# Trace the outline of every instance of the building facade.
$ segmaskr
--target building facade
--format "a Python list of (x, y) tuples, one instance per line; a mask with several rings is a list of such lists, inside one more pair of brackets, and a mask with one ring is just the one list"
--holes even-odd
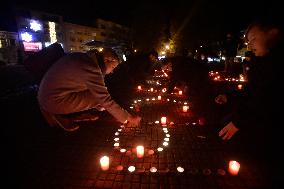
[(93, 47), (89, 45), (87, 45), (88, 42), (96, 40), (97, 41), (104, 41), (105, 37), (101, 35), (101, 29), (96, 28), (92, 27), (75, 24), (65, 22), (63, 25), (64, 26), (65, 36), (65, 50), (68, 52), (85, 52), (92, 49)]
[(4, 64), (15, 64), (18, 62), (19, 44), (18, 35), (16, 32), (0, 31), (0, 59), (1, 65)]
[(20, 47), (23, 52), (24, 56), (31, 54), (40, 50), (45, 47), (46, 47), (55, 42), (62, 44), (64, 49), (64, 37), (63, 24), (63, 20), (62, 16), (37, 11), (27, 10), (20, 10), (20, 9), (16, 11), (16, 20), (19, 38)]

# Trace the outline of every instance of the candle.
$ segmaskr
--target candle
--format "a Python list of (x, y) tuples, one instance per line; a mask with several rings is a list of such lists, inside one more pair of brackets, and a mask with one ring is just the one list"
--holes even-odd
[(114, 142), (114, 147), (119, 147), (119, 143), (117, 141), (115, 144)]
[(157, 168), (155, 167), (151, 167), (150, 170), (150, 172), (154, 173), (157, 172)]
[(100, 160), (101, 168), (104, 172), (105, 171), (109, 169), (109, 157), (107, 156), (103, 156)]
[(231, 160), (229, 163), (229, 165), (228, 172), (232, 175), (237, 175), (239, 171), (240, 167), (240, 163), (236, 161)]
[(239, 90), (241, 90), (243, 86), (240, 84), (237, 86)]
[(142, 158), (144, 155), (144, 147), (142, 146), (137, 146), (136, 148), (137, 156), (138, 158)]
[(168, 146), (168, 142), (163, 142), (164, 147), (165, 146)]
[(143, 88), (140, 86), (138, 86), (138, 90), (141, 90)]
[(180, 172), (184, 172), (184, 168), (182, 167), (177, 167), (177, 171)]
[(150, 88), (150, 91), (153, 92), (153, 88)]
[(161, 100), (161, 96), (158, 96), (158, 100)]
[(188, 106), (183, 106), (183, 112), (187, 112), (188, 108)]
[(164, 125), (166, 124), (167, 120), (167, 118), (166, 117), (162, 117), (161, 120), (161, 124)]
[(179, 95), (182, 95), (182, 91), (179, 91)]
[(157, 151), (161, 152), (162, 150), (163, 152), (163, 148), (159, 147), (158, 149), (157, 147)]
[(120, 149), (121, 154), (122, 153), (126, 152), (126, 149)]
[(135, 167), (133, 166), (129, 166), (128, 169), (129, 172), (131, 172), (135, 171)]

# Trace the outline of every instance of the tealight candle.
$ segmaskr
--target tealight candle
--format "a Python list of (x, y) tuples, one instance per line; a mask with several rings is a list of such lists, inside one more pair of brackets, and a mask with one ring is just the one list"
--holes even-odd
[(133, 166), (129, 166), (128, 169), (129, 172), (134, 172), (135, 171), (135, 167)]
[(161, 96), (158, 96), (158, 100), (161, 100)]
[(150, 172), (154, 173), (157, 172), (157, 168), (155, 167), (151, 167), (150, 170)]
[(140, 86), (138, 86), (138, 90), (141, 90), (143, 88)]
[(104, 172), (105, 171), (109, 169), (109, 157), (107, 156), (103, 156), (100, 160), (101, 168)]
[(162, 150), (163, 152), (163, 148), (159, 147), (158, 149), (157, 147), (157, 151), (161, 152)]
[(237, 86), (239, 90), (241, 90), (243, 86), (240, 84)]
[(229, 165), (228, 172), (232, 175), (237, 175), (239, 171), (240, 167), (240, 163), (236, 161), (231, 160), (229, 163)]
[(182, 167), (177, 167), (177, 171), (180, 172), (184, 172), (184, 168)]
[(166, 117), (162, 117), (161, 120), (161, 124), (164, 125), (167, 123), (167, 118)]
[(114, 142), (114, 147), (119, 147), (119, 143), (117, 141), (115, 144)]
[(142, 146), (137, 146), (136, 148), (137, 156), (138, 158), (142, 158), (144, 155), (144, 147)]
[(150, 91), (153, 92), (153, 88), (150, 88)]
[(126, 152), (126, 149), (120, 149), (121, 154), (122, 153)]
[(179, 91), (179, 95), (182, 95), (182, 91)]

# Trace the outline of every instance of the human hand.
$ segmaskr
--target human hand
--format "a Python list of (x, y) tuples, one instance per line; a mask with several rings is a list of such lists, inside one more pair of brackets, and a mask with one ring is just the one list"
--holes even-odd
[(134, 116), (130, 115), (127, 120), (126, 126), (129, 127), (136, 127), (140, 124), (141, 118), (140, 116)]
[(233, 123), (234, 122), (229, 122), (223, 129), (219, 131), (219, 136), (222, 137), (223, 140), (230, 140), (233, 135), (239, 130)]
[(221, 94), (219, 95), (215, 98), (215, 102), (219, 104), (223, 104), (227, 103), (227, 96), (225, 94)]

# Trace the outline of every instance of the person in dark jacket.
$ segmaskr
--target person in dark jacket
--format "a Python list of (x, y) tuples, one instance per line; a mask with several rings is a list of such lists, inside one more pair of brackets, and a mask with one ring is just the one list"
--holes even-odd
[(252, 61), (250, 69), (248, 73), (248, 82), (246, 90), (241, 98), (237, 108), (228, 116), (224, 127), (219, 131), (219, 135), (224, 140), (230, 140), (234, 136), (244, 145), (240, 147), (251, 154), (255, 161), (261, 161), (259, 165), (264, 167), (269, 183), (269, 188), (277, 187), (283, 176), (281, 167), (282, 161), (280, 154), (274, 151), (274, 146), (281, 143), (280, 139), (282, 138), (279, 128), (282, 116), (279, 111), (274, 107), (278, 104), (280, 104), (283, 98), (280, 94), (282, 84), (280, 84), (280, 77), (281, 73), (280, 65), (283, 60), (284, 45), (283, 40), (283, 27), (279, 24), (269, 21), (262, 21), (251, 24), (247, 30), (246, 36), (250, 50), (254, 53), (255, 57)]
[(232, 71), (232, 67), (234, 63), (234, 58), (236, 57), (238, 48), (238, 40), (232, 35), (234, 34), (228, 33), (226, 36), (226, 40), (224, 41), (224, 45), (223, 49), (225, 58), (225, 63), (224, 72), (230, 74)]
[(129, 68), (128, 70), (129, 74), (133, 81), (132, 82), (137, 84), (138, 83), (145, 82), (145, 80), (149, 77), (154, 75), (155, 71), (155, 69), (160, 69), (160, 66), (158, 62), (158, 53), (154, 50), (153, 50), (149, 52), (148, 53), (135, 55), (130, 58), (127, 60), (127, 64)]

